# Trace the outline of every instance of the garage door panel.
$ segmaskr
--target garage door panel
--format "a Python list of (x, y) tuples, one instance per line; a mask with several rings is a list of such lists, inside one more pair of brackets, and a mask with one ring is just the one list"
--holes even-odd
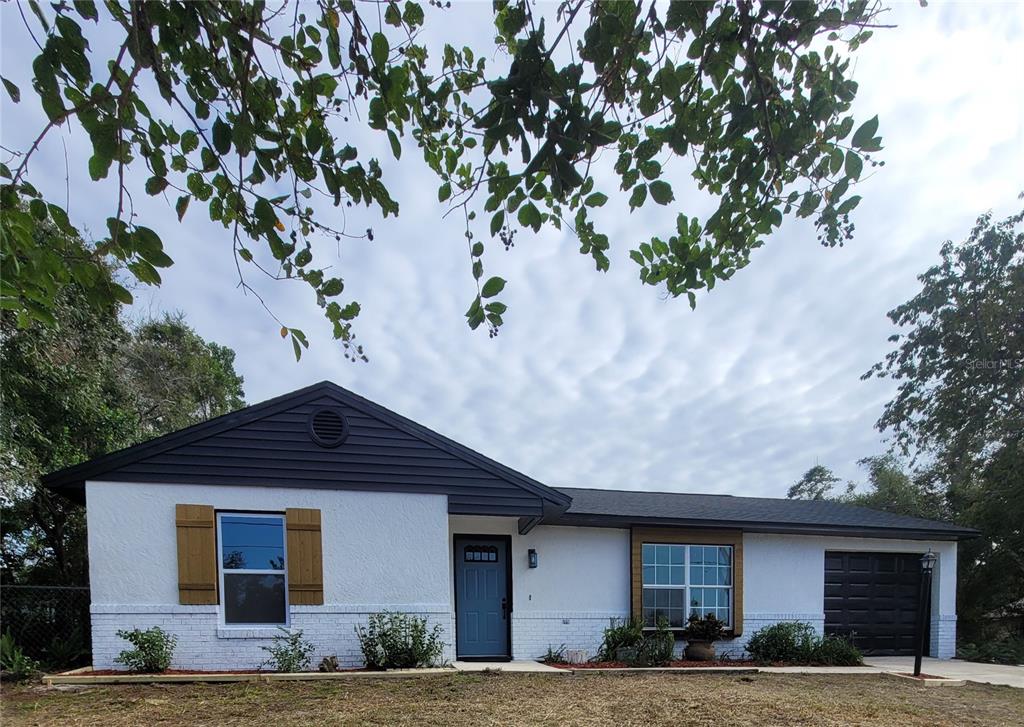
[(827, 551), (825, 555), (825, 587), (824, 591), (825, 633), (852, 637), (856, 645), (867, 654), (909, 654), (914, 652), (918, 594), (920, 579), (920, 558), (919, 554)]

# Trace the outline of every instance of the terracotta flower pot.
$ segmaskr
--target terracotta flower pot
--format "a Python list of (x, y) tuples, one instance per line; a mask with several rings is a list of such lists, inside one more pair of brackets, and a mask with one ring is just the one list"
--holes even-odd
[(695, 661), (711, 661), (715, 659), (715, 647), (713, 642), (693, 640), (695, 641), (688, 641), (685, 650), (685, 655), (687, 659)]

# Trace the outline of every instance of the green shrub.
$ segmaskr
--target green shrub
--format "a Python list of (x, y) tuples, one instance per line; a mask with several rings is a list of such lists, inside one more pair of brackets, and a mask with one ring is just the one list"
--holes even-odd
[(680, 635), (688, 641), (697, 641), (714, 642), (722, 639), (725, 634), (727, 624), (717, 618), (714, 613), (709, 613), (702, 618), (693, 613), (689, 618), (686, 626)]
[(5, 679), (9, 679), (13, 681), (21, 681), (32, 677), (39, 669), (38, 662), (26, 655), (23, 650), (15, 641), (11, 633), (7, 631), (0, 638), (0, 671)]
[(77, 629), (67, 634), (53, 636), (45, 650), (45, 663), (49, 669), (58, 669), (78, 666), (89, 653), (89, 649), (86, 647), (82, 631)]
[(812, 656), (812, 663), (830, 666), (857, 666), (863, 664), (863, 656), (850, 640), (841, 636), (827, 635), (819, 639)]
[(632, 657), (627, 660), (627, 665), (633, 667), (653, 667), (662, 666), (671, 661), (675, 644), (675, 636), (669, 628), (668, 621), (663, 617), (659, 619), (655, 632), (646, 632), (641, 640), (632, 650)]
[(968, 643), (960, 646), (957, 653), (958, 658), (969, 661), (1013, 665), (1024, 664), (1024, 637), (1007, 637), (1005, 638), (986, 641), (979, 644)]
[(279, 625), (278, 630), (282, 633), (273, 637), (273, 644), (269, 646), (262, 646), (262, 650), (266, 651), (271, 655), (259, 667), (270, 666), (277, 672), (284, 673), (293, 673), (307, 671), (310, 665), (310, 657), (314, 650), (314, 646), (304, 638), (302, 630), (291, 631)]
[(366, 667), (372, 669), (412, 668), (435, 666), (442, 654), (444, 643), (441, 639), (442, 630), (439, 624), (428, 630), (427, 619), (404, 613), (384, 612), (371, 615), (367, 627), (357, 626), (356, 630)]
[(131, 672), (153, 673), (165, 671), (170, 665), (177, 638), (167, 633), (157, 626), (144, 631), (137, 628), (130, 631), (124, 630), (118, 630), (117, 635), (131, 644), (136, 648), (123, 650), (113, 661), (125, 665)]
[(766, 664), (779, 662), (802, 665), (815, 664), (852, 666), (862, 664), (862, 655), (849, 640), (838, 636), (818, 636), (811, 625), (803, 622), (781, 622), (761, 629), (751, 637), (746, 648), (752, 659), (757, 662)]
[(614, 624), (604, 630), (602, 644), (597, 655), (596, 661), (614, 661), (618, 658), (617, 653), (619, 649), (636, 648), (644, 638), (643, 621), (635, 618)]

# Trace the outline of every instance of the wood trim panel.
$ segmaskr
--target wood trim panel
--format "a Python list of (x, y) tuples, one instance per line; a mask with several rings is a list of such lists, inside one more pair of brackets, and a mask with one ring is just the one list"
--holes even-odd
[(213, 507), (208, 505), (176, 504), (175, 523), (176, 523), (179, 603), (183, 605), (214, 605), (218, 603), (215, 512)]
[(742, 635), (743, 621), (743, 532), (738, 530), (700, 530), (681, 528), (653, 528), (635, 527), (631, 529), (630, 544), (631, 616), (639, 619), (642, 615), (642, 544), (647, 543), (714, 545), (733, 546), (733, 634), (737, 636)]
[(288, 581), (289, 605), (324, 605), (321, 521), (321, 513), (320, 509), (288, 508), (285, 512), (287, 539)]

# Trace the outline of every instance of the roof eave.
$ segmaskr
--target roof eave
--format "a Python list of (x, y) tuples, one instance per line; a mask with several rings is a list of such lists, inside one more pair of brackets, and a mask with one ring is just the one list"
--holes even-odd
[(980, 532), (970, 528), (940, 529), (797, 523), (710, 519), (696, 519), (657, 517), (644, 517), (601, 514), (567, 513), (558, 516), (544, 519), (544, 524), (578, 526), (628, 528), (635, 527), (653, 527), (660, 526), (715, 530), (730, 529), (753, 533), (866, 537), (919, 540), (965, 540), (980, 536)]

